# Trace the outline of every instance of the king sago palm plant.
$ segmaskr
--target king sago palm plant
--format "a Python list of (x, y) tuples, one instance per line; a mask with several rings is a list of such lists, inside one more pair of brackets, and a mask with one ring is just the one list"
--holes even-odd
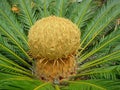
[(96, 4), (100, 1), (95, 0), (81, 0), (81, 2), (77, 2), (74, 0), (0, 0), (0, 90), (120, 90), (120, 58), (120, 28), (118, 20), (120, 15), (120, 0), (108, 0), (100, 5)]

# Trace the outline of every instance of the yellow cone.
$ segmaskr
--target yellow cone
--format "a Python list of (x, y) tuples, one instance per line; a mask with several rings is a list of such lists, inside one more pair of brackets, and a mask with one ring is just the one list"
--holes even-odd
[(76, 25), (71, 22), (70, 20), (58, 17), (52, 16), (48, 17), (47, 17), (37, 21), (32, 27), (29, 32), (28, 39), (28, 41), (32, 55), (35, 58), (46, 58), (50, 60), (55, 60), (55, 59), (67, 57), (69, 55), (73, 53), (75, 53), (78, 48), (80, 44), (80, 32)]
[(54, 16), (51, 16), (47, 17), (37, 21), (31, 28), (28, 35), (28, 41), (30, 48), (31, 55), (34, 59), (35, 57), (35, 75), (40, 79), (47, 81), (52, 81), (57, 78), (60, 80), (63, 79), (68, 79), (70, 75), (71, 75), (75, 74), (76, 70), (75, 72), (76, 64), (75, 55), (80, 45), (80, 31), (76, 25), (74, 24), (69, 20), (64, 18)]

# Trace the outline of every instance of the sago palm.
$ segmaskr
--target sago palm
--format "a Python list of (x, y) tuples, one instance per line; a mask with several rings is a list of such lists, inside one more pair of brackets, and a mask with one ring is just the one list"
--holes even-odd
[(120, 58), (120, 22), (115, 21), (119, 19), (120, 11), (120, 0), (109, 0), (104, 3), (100, 6), (96, 4), (96, 0), (81, 0), (81, 3), (74, 0), (0, 0), (0, 90), (119, 90), (120, 88)]

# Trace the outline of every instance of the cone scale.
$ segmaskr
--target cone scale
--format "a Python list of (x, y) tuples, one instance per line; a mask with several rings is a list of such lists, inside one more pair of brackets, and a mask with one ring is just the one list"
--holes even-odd
[(28, 35), (28, 41), (30, 48), (31, 55), (35, 60), (35, 74), (37, 77), (38, 78), (45, 81), (52, 81), (55, 79), (61, 80), (64, 79), (69, 79), (69, 75), (70, 76), (76, 73), (76, 61), (75, 56), (80, 45), (80, 31), (76, 25), (74, 24), (69, 20), (64, 18), (53, 16), (48, 16), (50, 17), (43, 18), (37, 21), (31, 28)]

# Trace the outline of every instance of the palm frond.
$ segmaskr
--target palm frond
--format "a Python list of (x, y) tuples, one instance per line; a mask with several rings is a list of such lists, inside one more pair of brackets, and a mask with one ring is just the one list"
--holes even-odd
[(120, 66), (118, 65), (114, 65), (116, 66), (105, 66), (107, 67), (103, 66), (105, 67), (99, 67), (101, 68), (97, 67), (92, 69), (92, 68), (81, 72), (80, 74), (76, 74), (78, 75), (74, 77), (86, 76), (90, 77), (92, 79), (105, 79), (109, 80), (107, 79), (112, 80), (110, 79), (115, 80), (116, 80), (120, 74)]
[(15, 90), (21, 90), (21, 89), (25, 90), (29, 89), (30, 90), (54, 90), (54, 89), (49, 82), (45, 83), (41, 82), (38, 80), (34, 80), (30, 78), (26, 77), (21, 77), (17, 76), (19, 77), (14, 77), (5, 79), (0, 81), (0, 89), (5, 89), (10, 90), (14, 89)]
[[(104, 38), (104, 36), (100, 41), (100, 43), (95, 46), (94, 49), (80, 59), (80, 62), (84, 61), (86, 59), (97, 52), (99, 55), (99, 52), (102, 52), (104, 50), (103, 54), (106, 50), (107, 52), (110, 44), (112, 45), (110, 46), (115, 46), (120, 43), (116, 43), (120, 41), (120, 30), (119, 29), (115, 31), (109, 35)], [(119, 51), (119, 48), (118, 49)], [(119, 53), (119, 52), (118, 51), (118, 53)]]
[(83, 65), (82, 66), (81, 69), (83, 69), (82, 67), (84, 67), (84, 69), (95, 66), (98, 65), (108, 62), (113, 60), (115, 63), (118, 59), (119, 61), (120, 55), (120, 50), (117, 51), (112, 53), (97, 59), (90, 62), (88, 62)]
[[(82, 44), (84, 46), (82, 50), (81, 49), (80, 53), (84, 52), (82, 51), (85, 50), (90, 43), (95, 39), (98, 34), (104, 30), (107, 25), (109, 25), (110, 22), (115, 19), (115, 17), (119, 15), (120, 9), (118, 8), (119, 6), (119, 0), (117, 3), (115, 0), (113, 1), (114, 0), (109, 0), (106, 5), (105, 5), (99, 10), (97, 14), (90, 22), (85, 30), (85, 33), (83, 33), (81, 38), (82, 38), (81, 46)], [(115, 11), (114, 12), (114, 13), (111, 12)]]
[[(93, 29), (89, 30), (89, 34), (88, 34), (85, 36), (84, 40), (80, 43), (83, 44), (84, 41), (85, 39), (85, 38), (90, 41), (87, 41), (88, 43), (86, 43), (86, 45), (84, 46), (83, 49), (80, 51), (80, 53), (83, 52), (83, 50), (85, 50), (86, 47), (95, 39), (96, 36), (102, 31), (104, 30), (104, 27), (106, 27), (110, 21), (111, 22), (119, 13), (120, 10), (119, 9), (116, 10), (117, 4), (115, 4), (114, 8), (112, 8), (114, 10), (115, 9), (116, 10), (116, 13), (113, 14), (110, 12), (107, 16), (105, 16), (106, 19), (104, 19), (104, 22), (103, 21), (101, 23), (100, 22), (98, 24), (100, 24), (100, 27), (98, 28), (98, 26), (96, 26), (96, 29), (94, 28), (95, 27), (95, 25), (93, 27), (91, 27)], [(97, 49), (98, 51), (109, 44), (110, 42), (112, 42), (112, 40), (114, 41), (114, 40), (119, 38), (119, 33), (118, 33), (119, 31), (117, 31), (118, 34), (118, 36), (115, 37), (115, 38), (112, 38), (112, 40), (110, 40), (110, 38), (109, 38), (110, 41), (107, 42), (105, 44), (102, 44), (103, 46), (98, 49)], [(85, 55), (85, 57), (88, 57), (95, 53), (96, 51), (95, 49), (93, 49), (94, 50), (94, 53), (91, 53), (92, 51), (88, 53), (89, 54), (89, 56), (87, 56), (87, 54)], [(87, 36), (92, 32), (92, 34), (90, 35), (90, 37), (89, 37), (90, 39), (87, 39)], [(116, 32), (113, 32), (114, 34), (109, 35), (112, 37), (112, 35), (114, 36)], [(84, 60), (82, 59), (80, 60), (81, 62), (84, 61), (86, 59), (84, 58)], [(95, 32), (92, 32), (91, 30), (95, 31)], [(111, 15), (110, 17), (109, 15)], [(108, 15), (109, 17), (107, 17)], [(100, 18), (98, 20), (100, 20)], [(90, 26), (92, 26), (91, 24)], [(103, 27), (102, 25), (104, 25)], [(105, 24), (105, 23), (107, 23)], [(100, 30), (98, 31), (98, 30)], [(91, 35), (93, 35), (91, 36)], [(112, 3), (113, 4), (113, 3)], [(110, 9), (110, 8), (109, 8)], [(106, 12), (107, 12), (107, 11)], [(111, 14), (110, 13), (111, 13)], [(116, 15), (115, 15), (116, 14)], [(104, 17), (104, 16), (103, 17)], [(105, 21), (106, 20), (106, 21)], [(89, 29), (90, 29), (90, 28)], [(91, 54), (91, 55), (90, 54)]]
[[(6, 26), (6, 28), (1, 26), (0, 28), (1, 34), (5, 36), (5, 37), (8, 39), (3, 42), (10, 42), (14, 44), (14, 46), (17, 46), (18, 47), (18, 51), (19, 49), (23, 54), (25, 56), (30, 60), (31, 60), (27, 53), (26, 54), (26, 50), (25, 50), (24, 50), (22, 45), (22, 41), (18, 40), (18, 38), (14, 36), (14, 35), (10, 30), (10, 28), (9, 30)], [(29, 47), (26, 48), (26, 45), (25, 48), (27, 49)], [(3, 38), (2, 36), (1, 38)]]
[[(83, 19), (83, 18), (87, 12), (89, 6), (92, 0), (84, 0), (81, 4), (79, 8), (78, 18), (77, 16), (76, 21), (75, 23), (79, 26), (81, 23)], [(83, 9), (83, 7), (84, 7), (84, 8)]]
[(67, 0), (56, 0), (55, 9), (54, 8), (55, 12), (54, 14), (57, 16), (61, 17), (65, 16), (66, 12), (67, 12), (67, 8), (69, 4), (69, 1)]
[(12, 45), (7, 42), (7, 38), (5, 38), (0, 35), (0, 51), (2, 55), (3, 53), (3, 55), (8, 57), (16, 61), (18, 61), (18, 64), (20, 60), (22, 65), (23, 64), (29, 67), (30, 67), (32, 66), (27, 63), (29, 62), (27, 62), (22, 58), (21, 58), (20, 53), (20, 51), (18, 55), (17, 48), (19, 52), (19, 49), (16, 47), (14, 47), (14, 44)]
[(120, 89), (119, 83), (120, 83), (119, 81), (115, 81), (105, 80), (88, 80), (84, 81), (80, 80), (82, 81), (66, 81), (70, 83), (69, 88), (68, 86), (68, 90), (115, 90)]
[[(27, 39), (25, 33), (24, 35), (24, 31), (23, 31), (21, 26), (15, 17), (16, 16), (12, 13), (10, 5), (8, 4), (6, 0), (5, 0), (1, 3), (0, 4), (1, 9), (0, 12), (0, 18), (1, 20), (0, 25), (1, 23), (0, 27), (1, 35), (2, 37), (0, 38), (6, 38), (5, 42), (4, 39), (0, 42), (4, 48), (4, 44), (6, 48), (7, 45), (8, 47), (8, 43), (11, 43), (18, 48), (16, 49), (18, 50), (23, 54), (21, 55), (25, 57), (29, 60), (31, 60), (29, 56), (26, 52), (27, 49), (28, 51), (28, 43), (26, 39)], [(5, 6), (7, 6), (7, 7), (4, 11)], [(10, 13), (10, 18), (9, 16)], [(8, 49), (10, 48), (9, 46)], [(12, 52), (14, 52), (13, 50)], [(10, 47), (10, 44), (9, 45)]]
[(71, 4), (71, 7), (70, 5), (68, 9), (69, 13), (69, 19), (70, 19), (75, 23), (79, 26), (78, 27), (82, 28), (82, 27), (87, 25), (87, 23), (89, 20), (90, 19), (93, 17), (96, 11), (97, 6), (94, 4), (95, 3), (91, 1), (93, 0), (84, 0), (80, 3), (76, 2)]
[(9, 28), (13, 29), (12, 30), (11, 32), (14, 32), (14, 36), (19, 37), (17, 36), (21, 36), (19, 38), (24, 41), (22, 42), (27, 45), (28, 45), (27, 40), (25, 34), (24, 32), (23, 34), (23, 31), (19, 23), (16, 19), (14, 14), (12, 13), (10, 5), (8, 4), (6, 0), (5, 0), (0, 1), (3, 3), (0, 3), (0, 19), (3, 21), (1, 22), (7, 25), (5, 26), (11, 26)]
[[(17, 0), (16, 4), (17, 2), (20, 10), (20, 14), (18, 15), (19, 17), (20, 22), (23, 23), (24, 27), (25, 27), (28, 31), (30, 26), (31, 27), (34, 23), (36, 20), (36, 18), (34, 14), (35, 14), (35, 12), (33, 8), (34, 6), (31, 4), (34, 3), (32, 0), (26, 0), (28, 1), (24, 0)], [(24, 25), (24, 24), (25, 24), (26, 25)]]
[[(52, 10), (50, 8), (54, 9), (53, 8), (54, 5), (53, 0), (35, 0), (36, 8), (37, 6), (37, 10), (38, 14), (37, 12), (38, 15), (39, 13), (38, 18), (46, 17), (52, 14), (52, 12), (49, 12)], [(53, 3), (52, 5), (50, 4)], [(52, 7), (51, 8), (51, 6), (52, 6)]]
[(2, 63), (6, 63), (7, 64), (15, 67), (23, 70), (30, 73), (32, 72), (23, 67), (14, 62), (14, 61), (7, 58), (2, 55), (0, 55), (0, 62)]
[[(6, 73), (19, 75), (21, 74), (25, 75), (24, 74), (29, 76), (33, 76), (32, 75), (29, 71), (29, 73), (25, 71), (18, 68), (15, 68), (15, 67), (8, 64), (2, 63), (1, 61), (0, 66), (0, 72), (2, 72)], [(18, 73), (19, 74), (17, 74), (17, 73)]]
[(55, 89), (58, 90), (60, 90), (60, 87), (57, 85), (55, 85)]

